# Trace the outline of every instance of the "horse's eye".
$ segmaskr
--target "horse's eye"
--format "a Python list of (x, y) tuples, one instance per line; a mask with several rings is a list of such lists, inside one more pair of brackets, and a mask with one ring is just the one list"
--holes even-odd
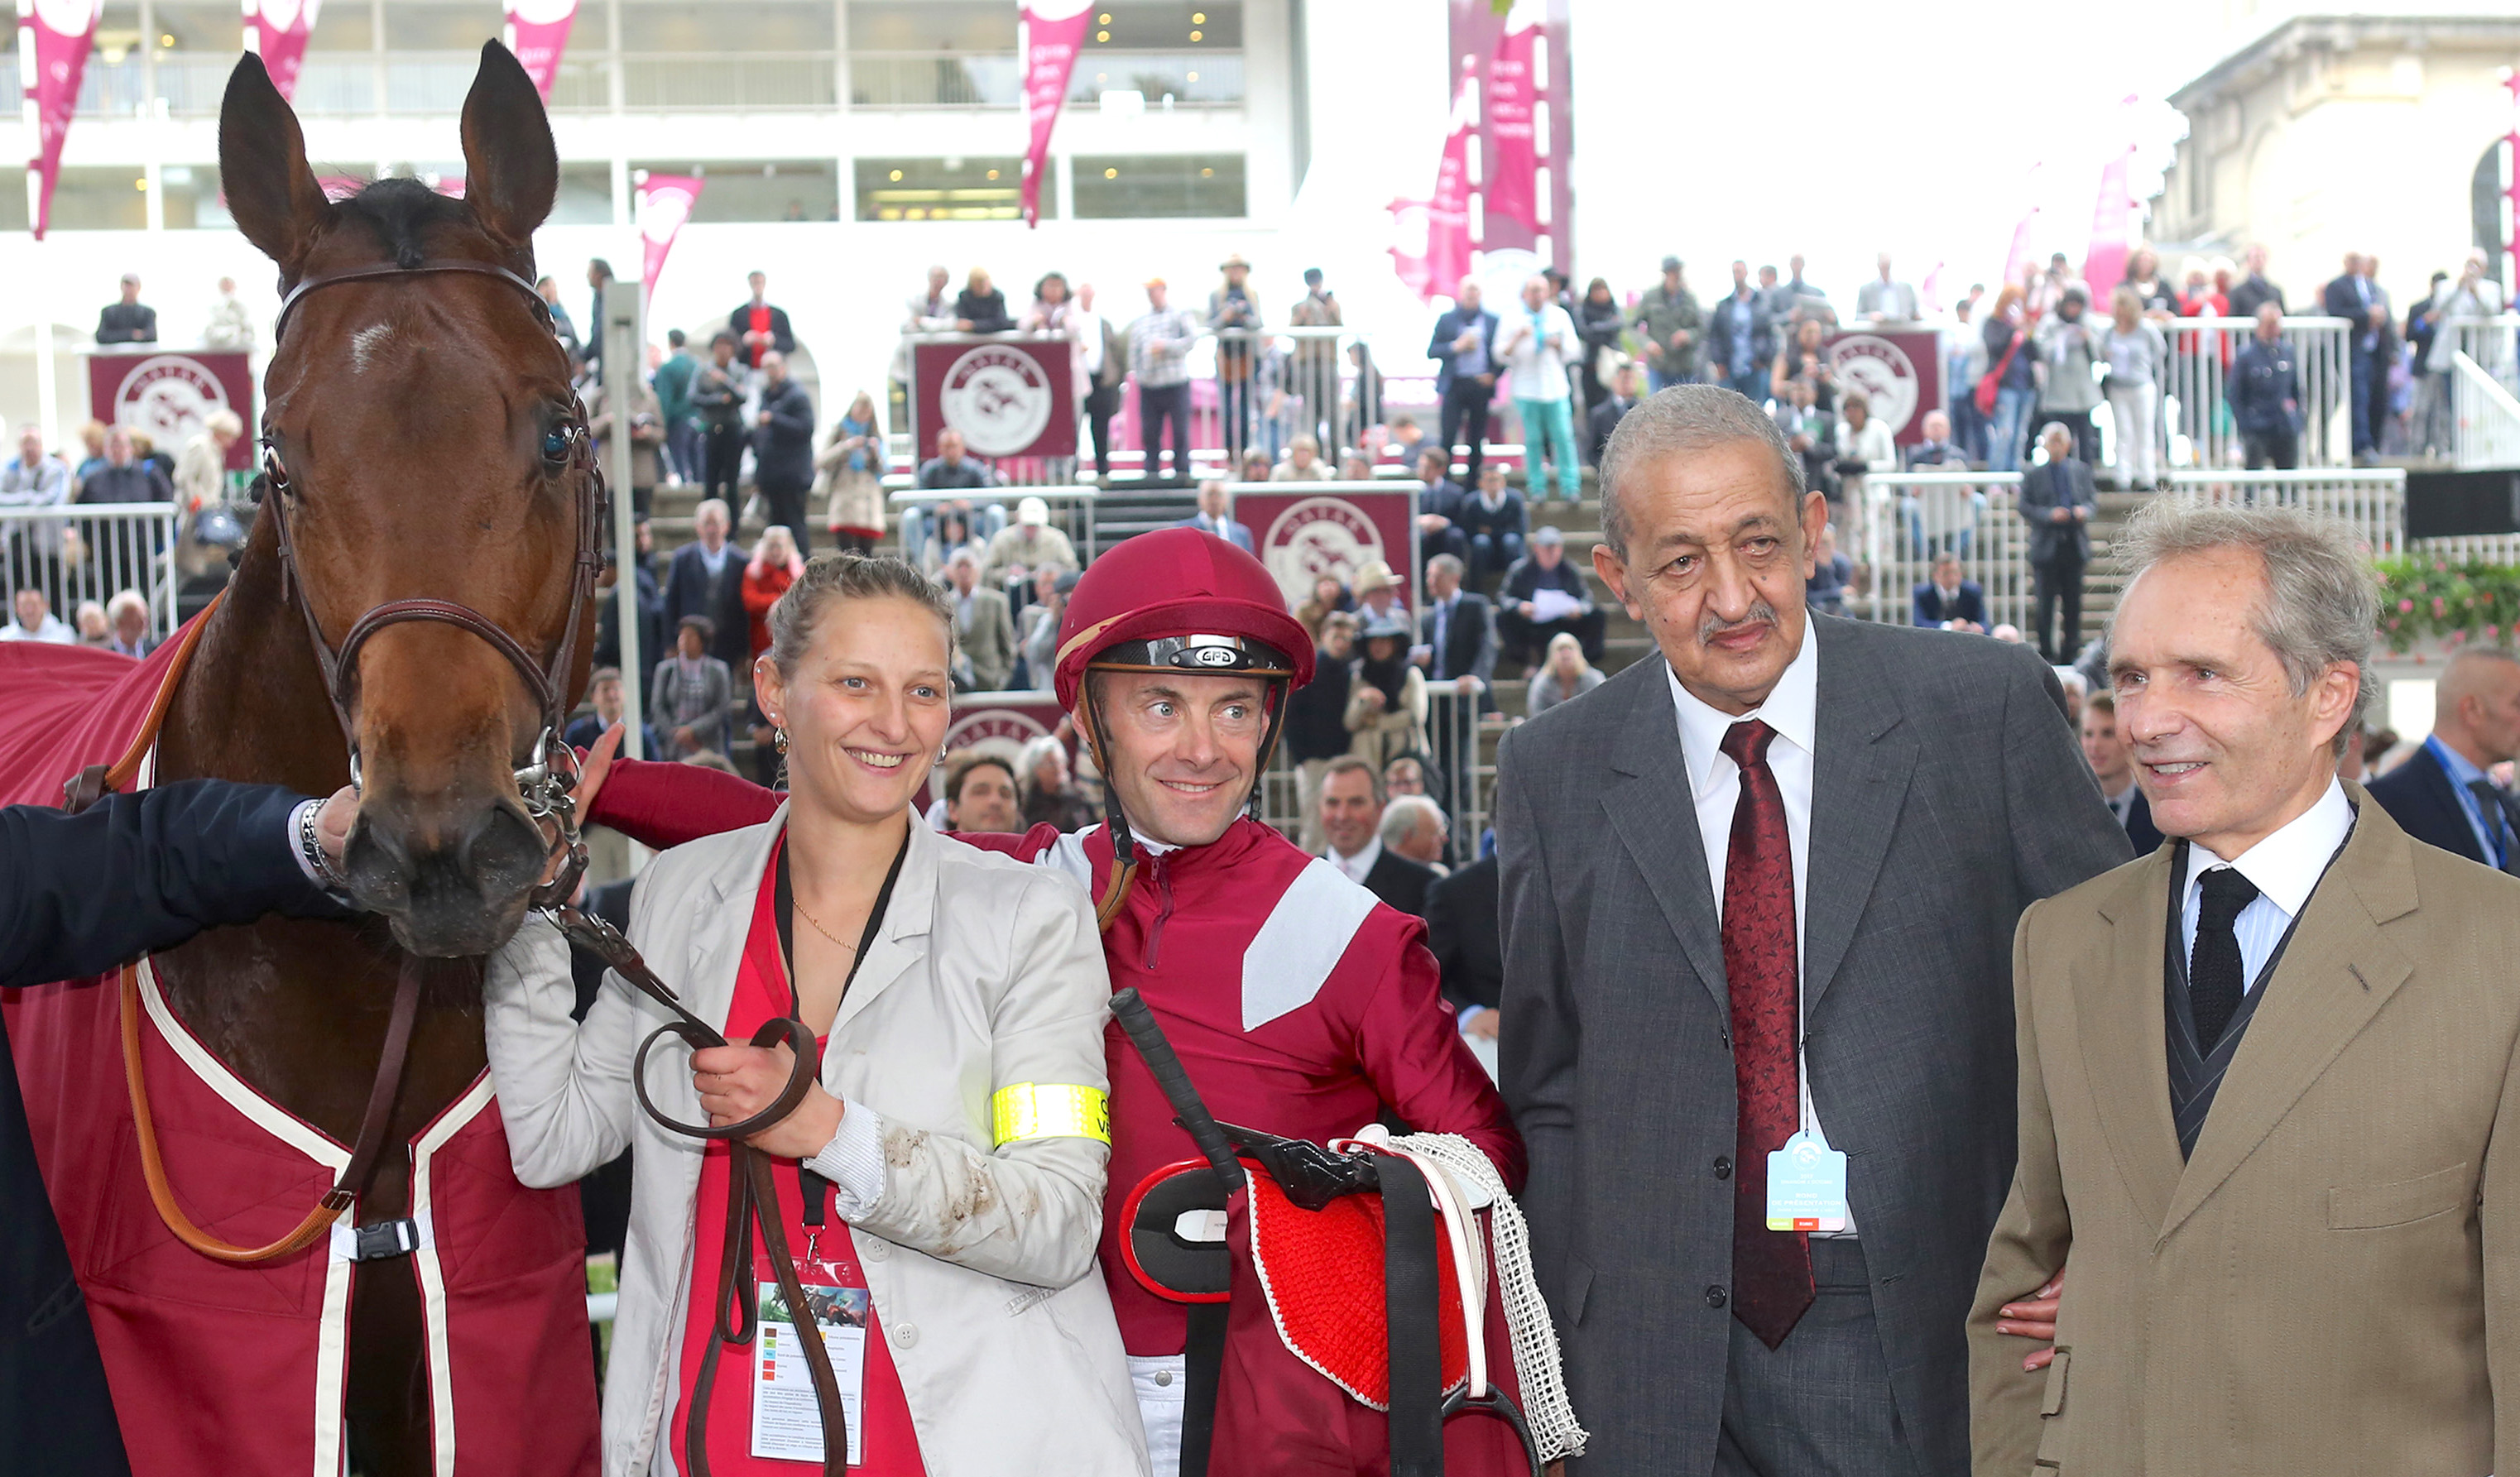
[(547, 432), (542, 448), (542, 454), (546, 463), (557, 469), (566, 464), (570, 456), (572, 439), (566, 427), (555, 427)]

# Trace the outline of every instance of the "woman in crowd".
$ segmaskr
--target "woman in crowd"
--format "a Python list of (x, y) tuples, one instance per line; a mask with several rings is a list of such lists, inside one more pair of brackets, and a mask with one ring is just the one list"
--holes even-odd
[(2159, 409), (2168, 373), (2169, 350), (2163, 334), (2146, 316), (2145, 301), (2137, 288), (2123, 285), (2111, 296), (2112, 321), (2101, 345), (2108, 371), (2105, 389), (2112, 416), (2118, 484), (2127, 489), (2150, 489), (2158, 480)]
[(2156, 321), (2165, 321), (2180, 314), (2180, 305), (2171, 284), (2162, 276), (2158, 253), (2149, 247), (2139, 247), (2131, 254), (2128, 261), (2124, 286), (2138, 293), (2141, 315)]
[(1027, 741), (1019, 754), (1018, 763), (1022, 821), (1026, 828), (1047, 824), (1063, 832), (1080, 830), (1099, 820), (1087, 796), (1071, 777), (1066, 743), (1054, 735), (1040, 735)]
[(1364, 655), (1358, 660), (1344, 722), (1352, 736), (1349, 753), (1367, 761), (1378, 773), (1398, 755), (1429, 752), (1425, 725), (1428, 703), (1422, 670), (1408, 659), (1410, 628), (1398, 618), (1383, 618), (1365, 625), (1359, 634)]
[(1594, 278), (1576, 308), (1576, 323), (1584, 353), (1578, 370), (1584, 404), (1589, 409), (1599, 405), (1609, 396), (1601, 374), (1604, 357), (1615, 353), (1625, 332), (1624, 314), (1605, 278)]
[(1989, 374), (1996, 383), (1989, 447), (1991, 470), (2011, 471), (2020, 470), (2027, 432), (2026, 421), (2037, 397), (2036, 355), (2029, 338), (2032, 322), (2026, 307), (2026, 294), (2020, 285), (2008, 284), (1999, 292), (1982, 331), (1988, 352)]
[(1570, 632), (1561, 632), (1550, 639), (1545, 665), (1532, 676), (1528, 685), (1526, 713), (1531, 717), (1592, 690), (1605, 681), (1601, 672), (1586, 661), (1578, 638)]
[(742, 594), (749, 619), (749, 655), (755, 659), (772, 644), (768, 617), (780, 598), (805, 570), (805, 561), (798, 553), (790, 529), (775, 523), (764, 530), (743, 572)]
[(1330, 468), (1322, 458), (1318, 442), (1311, 435), (1297, 435), (1288, 444), (1286, 460), (1270, 470), (1267, 475), (1267, 480), (1279, 482), (1328, 481), (1331, 477)]
[(1263, 482), (1275, 479), (1275, 468), (1269, 452), (1262, 446), (1254, 445), (1245, 449), (1237, 463), (1239, 480), (1246, 482)]
[(869, 555), (884, 535), (886, 521), (884, 497), (880, 480), (885, 448), (871, 394), (861, 390), (831, 428), (816, 463), (827, 509), (827, 526), (837, 549)]
[(1849, 389), (1841, 399), (1842, 416), (1834, 428), (1834, 453), (1832, 469), (1837, 473), (1838, 503), (1830, 521), (1845, 530), (1848, 538), (1858, 538), (1870, 511), (1867, 505), (1868, 474), (1896, 471), (1899, 458), (1889, 425), (1871, 417), (1868, 396), (1865, 391)]
[(1793, 338), (1779, 350), (1772, 372), (1771, 392), (1779, 403), (1789, 398), (1789, 387), (1798, 380), (1811, 386), (1812, 405), (1823, 418), (1835, 415), (1837, 390), (1823, 345), (1824, 326), (1816, 318), (1805, 318), (1795, 330)]
[(1018, 614), (1016, 686), (1022, 690), (1046, 690), (1052, 686), (1059, 626), (1064, 611), (1065, 596), (1079, 578), (1078, 571), (1048, 562), (1031, 570), (1031, 600)]
[(705, 752), (723, 754), (727, 745), (728, 707), (731, 699), (732, 673), (724, 661), (707, 653), (716, 626), (707, 616), (684, 615), (676, 632), (676, 654), (657, 663), (653, 675), (647, 718), (664, 731), (674, 758)]
[(1333, 575), (1322, 574), (1315, 578), (1310, 598), (1296, 607), (1294, 614), (1298, 620), (1319, 642), (1324, 622), (1332, 612), (1352, 611), (1355, 606), (1354, 600), (1343, 583)]
[(958, 296), (954, 309), (958, 331), (968, 334), (991, 334), (1010, 331), (1014, 325), (1006, 304), (1004, 293), (993, 287), (989, 272), (975, 265), (968, 274), (966, 288)]
[(975, 559), (985, 559), (986, 546), (971, 533), (970, 515), (959, 507), (944, 506), (929, 519), (925, 547), (919, 555), (920, 568), (932, 580), (942, 581), (946, 566), (958, 551), (968, 550)]
[[(899, 559), (818, 559), (777, 608), (755, 682), (788, 755), (791, 794), (768, 823), (676, 847), (652, 863), (634, 899), (630, 936), (697, 1012), (737, 1043), (777, 1017), (798, 1017), (821, 1044), (819, 1068), (801, 1102), (746, 1141), (775, 1158), (775, 1206), (813, 1302), (834, 1307), (822, 1336), (836, 1355), (857, 1352), (851, 1470), (873, 1477), (950, 1472), (1146, 1473), (1143, 1428), (1095, 1249), (1109, 1143), (1102, 1119), (1108, 981), (1090, 903), (1072, 879), (937, 836), (912, 813), (948, 727), (952, 620), (936, 588)], [(698, 1443), (717, 1477), (819, 1470), (817, 1433), (755, 1418), (768, 1329), (742, 1346), (717, 1339), (721, 1275), (772, 1281), (766, 1252), (727, 1270), (731, 1150), (673, 1135), (639, 1108), (632, 1078), (636, 1047), (666, 1017), (626, 989), (604, 991), (579, 1026), (565, 944), (536, 921), (496, 957), (486, 986), (489, 1046), (516, 1172), (529, 1185), (564, 1186), (636, 1141), (638, 1164), (604, 1412), (606, 1477), (688, 1469), (696, 1407), (709, 1411)], [(648, 1064), (645, 1085), (667, 1116), (726, 1125), (767, 1110), (788, 1081), (788, 1051), (738, 1045), (687, 1053), (669, 1041)]]

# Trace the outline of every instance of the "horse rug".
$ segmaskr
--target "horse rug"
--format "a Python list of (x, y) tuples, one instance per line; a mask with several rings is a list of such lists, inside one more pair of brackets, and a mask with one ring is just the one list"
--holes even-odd
[[(0, 993), (37, 1153), (93, 1321), (134, 1471), (175, 1477), (225, 1477), (242, 1472), (338, 1477), (345, 1469), (344, 1398), (352, 1287), (357, 1277), (415, 1277), (425, 1315), (425, 1396), (436, 1477), (592, 1474), (599, 1469), (597, 1397), (584, 1296), (584, 1238), (576, 1190), (533, 1190), (518, 1183), (487, 1072), (405, 1145), (419, 1247), (406, 1257), (352, 1262), (354, 1207), (325, 1243), (253, 1267), (230, 1267), (189, 1249), (163, 1226), (144, 1183), (119, 1041), (119, 992), (112, 976)], [(199, 1227), (230, 1242), (259, 1246), (286, 1233), (328, 1189), (350, 1149), (278, 1106), (215, 1058), (168, 1007), (148, 960), (137, 962), (142, 1065), (173, 1195)], [(0, 803), (61, 804), (64, 783), (91, 764), (113, 764), (145, 786), (149, 743), (202, 622), (198, 620), (143, 662), (75, 648), (0, 643), (0, 693), (10, 694), (11, 721), (0, 734)]]

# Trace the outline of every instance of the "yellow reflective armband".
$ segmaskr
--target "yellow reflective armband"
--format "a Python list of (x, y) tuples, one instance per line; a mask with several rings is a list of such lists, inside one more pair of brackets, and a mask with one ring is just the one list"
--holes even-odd
[(1076, 1085), (1023, 1083), (1008, 1086), (993, 1096), (991, 1109), (994, 1145), (1052, 1137), (1084, 1137), (1110, 1143), (1110, 1132), (1107, 1095), (1102, 1090)]

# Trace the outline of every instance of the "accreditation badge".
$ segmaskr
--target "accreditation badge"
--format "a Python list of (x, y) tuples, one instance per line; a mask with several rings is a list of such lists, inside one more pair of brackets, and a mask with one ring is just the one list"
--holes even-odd
[(825, 1459), (821, 1415), (803, 1342), (800, 1320), (809, 1316), (819, 1330), (835, 1377), (847, 1427), (849, 1466), (863, 1464), (863, 1391), (867, 1334), (872, 1300), (867, 1288), (839, 1285), (841, 1278), (829, 1264), (799, 1264), (798, 1271), (808, 1308), (791, 1310), (776, 1280), (757, 1284), (758, 1328), (754, 1345), (750, 1453), (753, 1457), (820, 1463)]
[(1768, 1154), (1767, 1227), (1770, 1231), (1838, 1232), (1846, 1231), (1850, 1218), (1847, 1200), (1847, 1155), (1831, 1148), (1816, 1134), (1808, 1130), (1795, 1133), (1782, 1147)]

